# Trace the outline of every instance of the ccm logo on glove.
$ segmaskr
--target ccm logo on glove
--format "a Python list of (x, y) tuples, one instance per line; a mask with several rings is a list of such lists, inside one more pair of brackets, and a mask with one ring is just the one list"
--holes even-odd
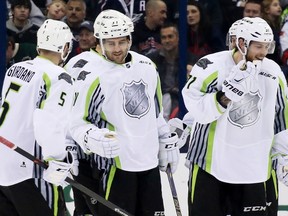
[(165, 147), (163, 148), (167, 149), (171, 149), (177, 147), (177, 143), (168, 143), (170, 144), (165, 144)]

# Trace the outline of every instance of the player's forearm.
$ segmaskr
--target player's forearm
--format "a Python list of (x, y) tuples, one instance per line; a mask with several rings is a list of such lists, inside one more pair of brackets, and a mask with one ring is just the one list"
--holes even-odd
[(185, 105), (187, 109), (191, 114), (191, 117), (196, 121), (202, 124), (207, 124), (212, 122), (218, 119), (225, 111), (225, 107), (221, 106), (219, 102), (217, 101), (216, 97), (216, 93), (210, 93), (204, 94), (199, 91), (195, 90), (190, 89), (188, 90), (183, 90), (182, 92)]

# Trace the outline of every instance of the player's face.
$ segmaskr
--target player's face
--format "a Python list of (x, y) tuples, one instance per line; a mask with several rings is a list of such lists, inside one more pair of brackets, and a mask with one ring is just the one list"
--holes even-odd
[(252, 41), (249, 46), (248, 49), (246, 58), (248, 61), (259, 60), (263, 60), (266, 55), (268, 54), (269, 46), (270, 48), (270, 43), (262, 42), (258, 42)]
[(127, 38), (129, 37), (121, 37), (117, 38), (107, 39), (103, 40), (103, 44), (105, 52), (106, 57), (111, 61), (112, 61), (118, 64), (122, 64), (125, 62), (125, 58), (130, 47), (130, 40)]
[(230, 36), (229, 39), (229, 44), (228, 42), (229, 46), (229, 50), (231, 50), (235, 48), (236, 46), (236, 36), (234, 35), (232, 36)]

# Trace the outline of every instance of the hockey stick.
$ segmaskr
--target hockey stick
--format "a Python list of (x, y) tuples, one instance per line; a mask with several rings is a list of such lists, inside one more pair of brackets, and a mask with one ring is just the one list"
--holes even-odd
[(182, 215), (179, 202), (176, 189), (173, 177), (171, 170), (171, 168), (169, 164), (167, 167), (166, 173), (168, 178), (169, 184), (171, 191), (172, 195), (175, 208), (176, 212), (176, 215), (178, 216), (182, 216)]
[[(105, 199), (93, 191), (84, 186), (76, 181), (68, 177), (64, 180), (72, 186), (90, 197), (95, 199), (105, 206), (109, 208), (120, 215), (127, 216), (131, 216), (133, 215), (129, 213), (116, 205)], [(47, 169), (48, 165), (34, 156), (29, 153), (1, 136), (0, 137), (0, 142), (6, 146), (13, 150), (32, 161), (36, 164), (45, 169)]]

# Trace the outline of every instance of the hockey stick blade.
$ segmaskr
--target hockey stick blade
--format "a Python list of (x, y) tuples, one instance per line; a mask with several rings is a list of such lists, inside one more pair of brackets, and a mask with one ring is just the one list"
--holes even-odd
[(173, 177), (171, 170), (170, 164), (169, 166), (168, 164), (166, 172), (168, 179), (169, 184), (171, 191), (172, 195), (175, 208), (176, 212), (176, 215), (178, 216), (182, 216), (182, 215), (179, 202), (176, 189)]
[[(73, 187), (92, 198), (96, 199), (97, 201), (120, 215), (127, 216), (134, 216), (111, 202), (105, 199), (93, 191), (81, 184), (71, 178), (68, 177), (64, 180), (68, 183)], [(29, 153), (6, 139), (4, 137), (0, 136), (0, 143), (4, 144), (4, 145), (13, 150), (32, 161), (36, 164), (46, 169), (48, 168), (48, 165), (34, 156)]]

